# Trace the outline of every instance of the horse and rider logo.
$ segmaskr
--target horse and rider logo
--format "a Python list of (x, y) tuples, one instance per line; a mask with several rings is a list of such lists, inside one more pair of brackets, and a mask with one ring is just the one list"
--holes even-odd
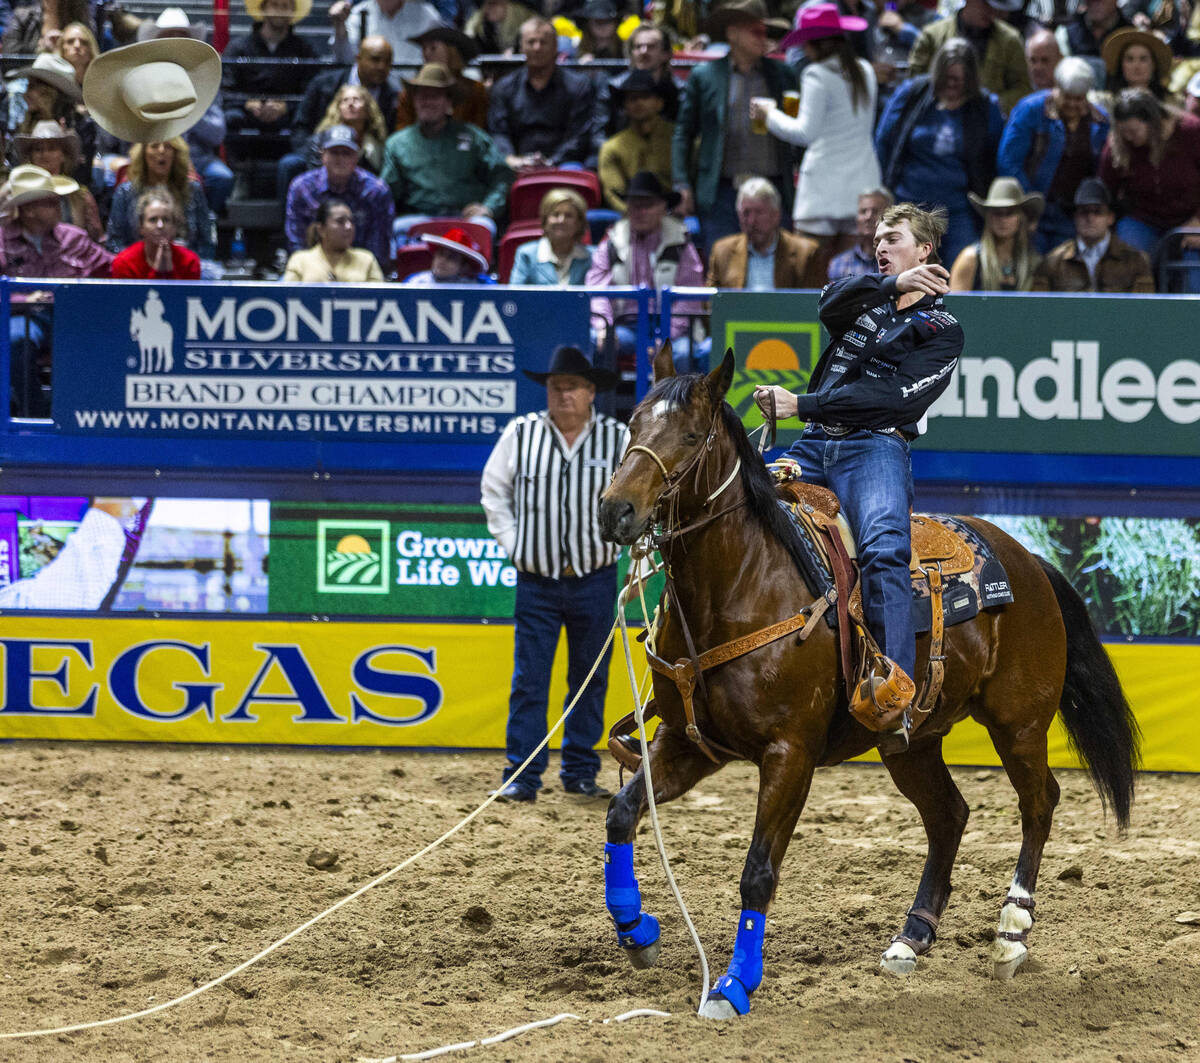
[(131, 338), (138, 343), (140, 354), (139, 372), (144, 374), (154, 372), (170, 372), (173, 367), (173, 327), (164, 317), (164, 306), (157, 290), (149, 289), (143, 309), (134, 308), (131, 312), (130, 327)]

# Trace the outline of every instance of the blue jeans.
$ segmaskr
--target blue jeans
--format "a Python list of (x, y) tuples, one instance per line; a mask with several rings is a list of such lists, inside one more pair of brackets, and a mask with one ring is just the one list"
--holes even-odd
[[(689, 337), (672, 338), (673, 363), (677, 374), (682, 374), (708, 371), (711, 340), (706, 338), (694, 343)], [(617, 347), (618, 363), (623, 362), (636, 364), (636, 328), (624, 325), (615, 326)], [(593, 335), (593, 342), (597, 343), (598, 335)]]
[[(516, 590), (514, 667), (506, 733), (507, 765), (502, 776), (506, 782), (547, 734), (547, 714), (551, 670), (561, 629), (566, 628), (568, 659), (568, 705), (577, 692), (605, 642), (613, 621), (617, 589), (615, 564), (578, 578), (555, 579), (519, 572)], [(564, 784), (594, 780), (602, 762), (594, 748), (602, 733), (610, 648), (563, 728), (561, 779)], [(548, 750), (543, 748), (515, 785), (536, 792), (548, 762)]]
[(232, 192), (235, 181), (234, 172), (220, 159), (215, 157), (204, 163), (200, 171), (206, 198), (211, 209), (218, 215), (223, 214), (225, 206)]
[(915, 679), (915, 633), (912, 618), (910, 574), (911, 540), (909, 518), (913, 495), (909, 444), (897, 436), (859, 429), (834, 439), (810, 427), (785, 455), (801, 464), (804, 481), (828, 487), (836, 494), (856, 540), (862, 584), (864, 611), (869, 630), (885, 654)]

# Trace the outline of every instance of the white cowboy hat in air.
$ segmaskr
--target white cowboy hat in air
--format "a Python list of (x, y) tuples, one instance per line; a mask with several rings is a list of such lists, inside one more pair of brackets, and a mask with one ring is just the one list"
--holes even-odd
[(118, 139), (138, 143), (161, 142), (183, 134), (200, 120), (216, 96), (221, 80), (221, 62), (218, 53), (204, 42), (182, 38), (169, 38), (138, 43), (103, 53), (91, 63), (84, 78), (83, 99), (96, 123)]

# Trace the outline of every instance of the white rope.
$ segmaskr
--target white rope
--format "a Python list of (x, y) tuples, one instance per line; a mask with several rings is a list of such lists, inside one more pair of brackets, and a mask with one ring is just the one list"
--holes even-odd
[(705, 502), (705, 505), (711, 504), (733, 481), (740, 471), (741, 463), (741, 459), (739, 456), (732, 471), (724, 482), (714, 491), (709, 495)]
[[(644, 719), (644, 706), (635, 677), (633, 661), (624, 611), (619, 609), (617, 619), (620, 627), (628, 674), (635, 702), (635, 721), (637, 725), (642, 756), (642, 768), (650, 818), (661, 863), (667, 880), (690, 934), (700, 960), (701, 968), (702, 988), (698, 1013), (702, 1011), (708, 999), (710, 978), (706, 954), (671, 869), (663, 840), (657, 812)], [(646, 623), (646, 638), (648, 650), (655, 652), (654, 635), (647, 612), (644, 594), (640, 594), (643, 618)], [(636, 570), (631, 568), (630, 580)], [(639, 593), (642, 583), (639, 579)]]
[[(442, 844), (470, 823), (499, 798), (498, 789), (476, 809), (418, 852), (341, 899), (233, 969), (183, 995), (146, 1009), (104, 1019), (56, 1027), (0, 1034), (0, 1040), (22, 1039), (71, 1033), (137, 1020), (177, 1006), (235, 977), (314, 925), (377, 886), (385, 882)], [(617, 625), (615, 621), (603, 647), (575, 696), (541, 742), (507, 781), (505, 785), (517, 779), (555, 735), (583, 694), (612, 643)]]

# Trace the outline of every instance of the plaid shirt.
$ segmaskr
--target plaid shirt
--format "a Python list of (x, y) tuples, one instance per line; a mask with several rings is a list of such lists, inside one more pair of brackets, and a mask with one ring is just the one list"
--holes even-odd
[(40, 248), (28, 238), (18, 222), (14, 221), (0, 226), (0, 271), (12, 277), (31, 278), (64, 278), (109, 277), (113, 255), (91, 240), (83, 229), (67, 223), (59, 223), (43, 237)]
[(394, 206), (390, 192), (383, 182), (361, 168), (356, 168), (344, 189), (332, 193), (329, 187), (327, 171), (322, 167), (299, 175), (290, 185), (287, 197), (285, 229), (290, 251), (307, 248), (307, 228), (315, 218), (320, 201), (330, 193), (345, 201), (352, 210), (356, 232), (354, 245), (370, 251), (381, 265), (387, 266), (392, 260), (390, 243)]
[(830, 261), (827, 272), (827, 277), (830, 282), (838, 280), (851, 276), (857, 276), (877, 272), (877, 265), (874, 256), (864, 254), (859, 245), (855, 243), (853, 247), (837, 255)]

